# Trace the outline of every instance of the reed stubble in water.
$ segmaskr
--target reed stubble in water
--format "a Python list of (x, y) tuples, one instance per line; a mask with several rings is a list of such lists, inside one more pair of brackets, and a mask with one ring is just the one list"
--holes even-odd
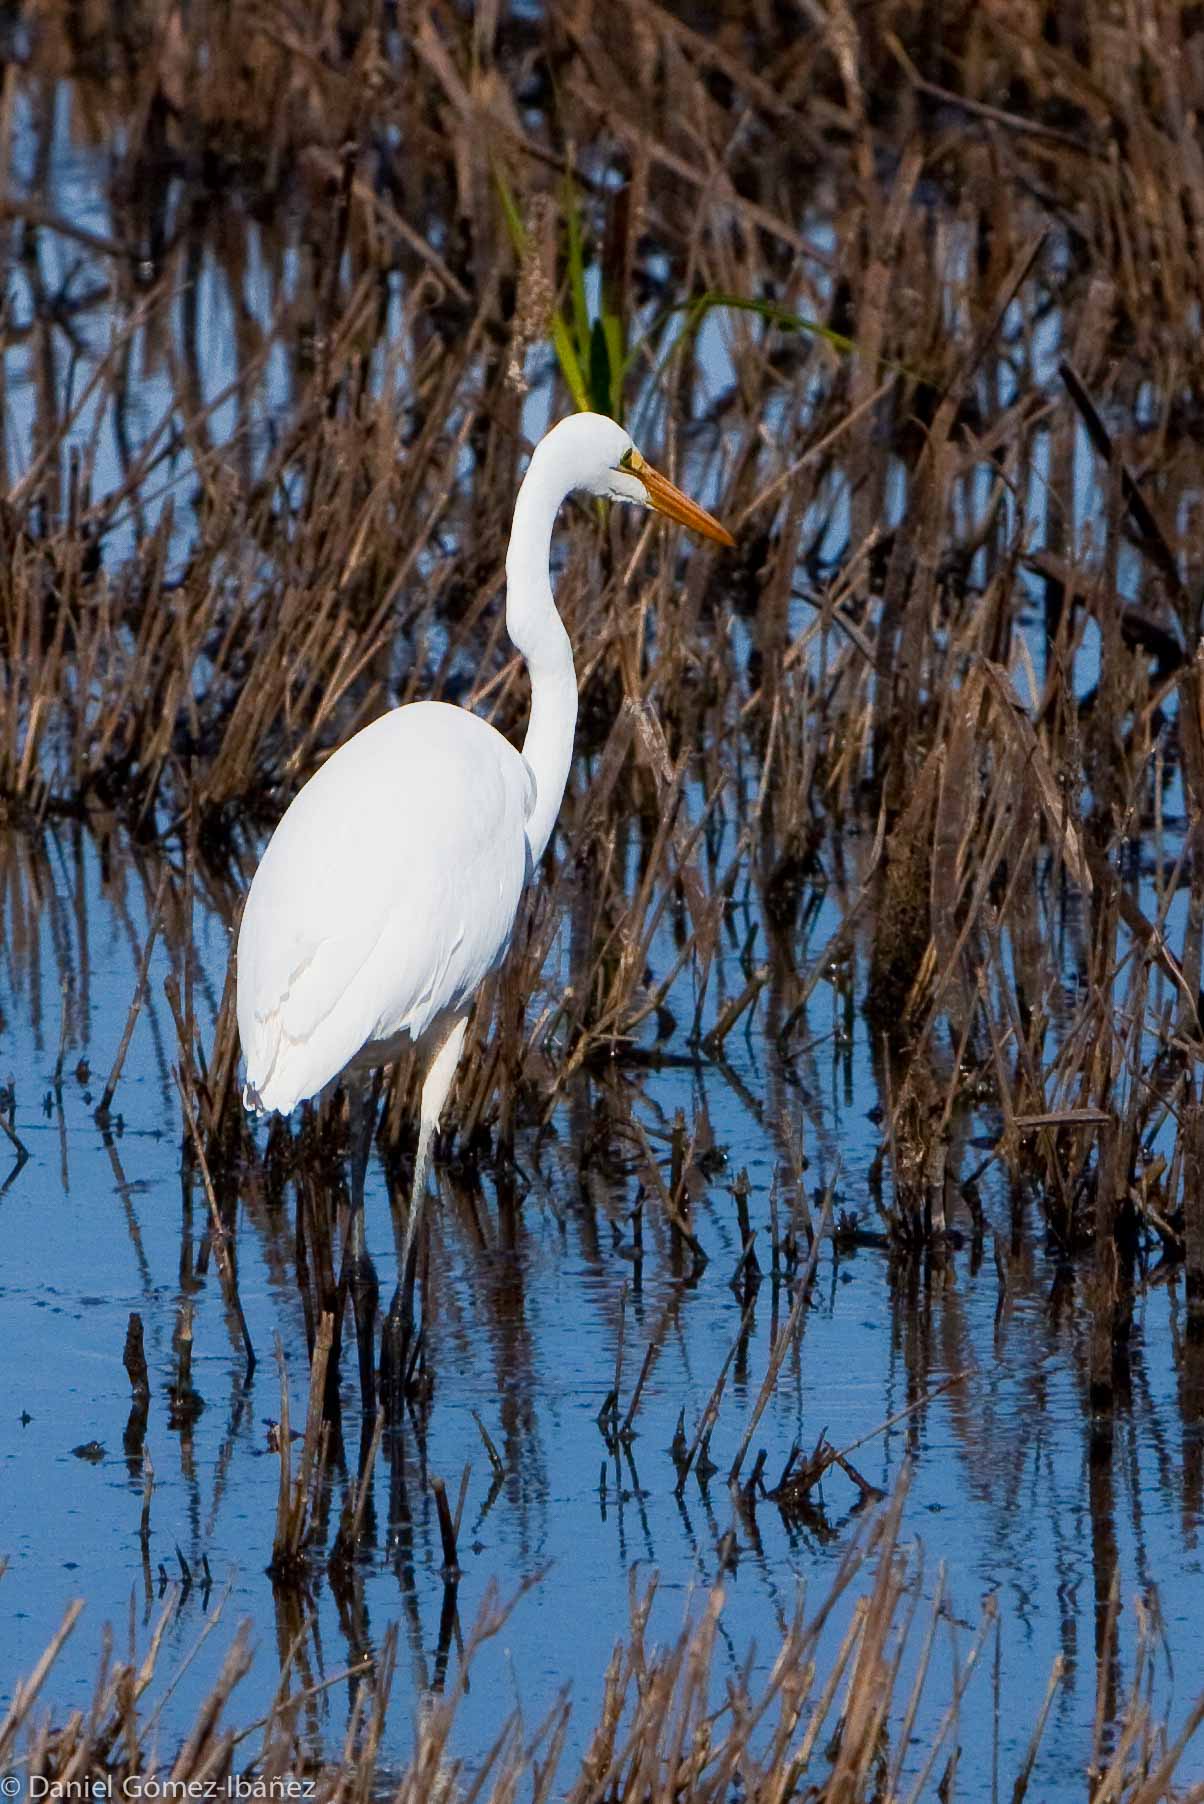
[[(539, 902), (475, 1026), (455, 1107), (460, 1179), (494, 1166), (502, 1216), (518, 1211), (515, 1144), (538, 1151), (586, 1078), (606, 1093), (604, 1119), (573, 1142), (580, 1184), (619, 1172), (644, 1188), (632, 1256), (692, 1280), (707, 1250), (693, 1213), (716, 1168), (639, 1117), (640, 1074), (654, 1061), (703, 1060), (737, 1084), (724, 1049), (753, 1023), (773, 1052), (756, 1108), (776, 1160), (793, 1242), (814, 1248), (801, 1147), (825, 1131), (810, 1068), (816, 987), (827, 983), (869, 1018), (883, 1123), (877, 1209), (901, 1264), (985, 1245), (981, 1187), (1003, 1179), (1015, 1225), (995, 1244), (1005, 1309), (1008, 1262), (1037, 1233), (1056, 1246), (1092, 1318), (1085, 1363), (1100, 1463), (1128, 1389), (1137, 1288), (1185, 1270), (1190, 1338), (1198, 1343), (1204, 1286), (1199, 1073), (1203, 894), (1199, 511), (1199, 31), (1190, 8), (1157, 15), (1137, 67), (1107, 9), (1036, 4), (1004, 29), (991, 10), (882, 5), (800, 20), (740, 8), (717, 36), (701, 16), (644, 10), (638, 32), (605, 34), (576, 12), (466, 19), (426, 6), (370, 23), (353, 8), (324, 10), (304, 45), (291, 11), (267, 5), (235, 40), (216, 9), (183, 35), (160, 8), (40, 11), (28, 61), (5, 78), (7, 394), (32, 396), (23, 443), (0, 407), (7, 495), (0, 517), (0, 803), (10, 824), (123, 820), (140, 838), (171, 959), (182, 1129), (232, 1314), (238, 1316), (234, 1197), (261, 1211), (289, 1192), (309, 1355), (332, 1333), (317, 1412), (338, 1449), (344, 1289), (334, 1161), (345, 1127), (337, 1104), (252, 1148), (237, 1104), (231, 991), (199, 1020), (190, 932), (194, 885), (232, 917), (264, 830), (331, 746), (387, 704), (442, 693), (518, 729), (527, 693), (497, 610), (506, 518), (524, 445), (521, 385), (553, 386), (534, 315), (578, 300), (516, 257), (499, 204), (499, 173), (545, 260), (553, 215), (598, 245), (600, 364), (622, 325), (629, 405), (647, 407), (696, 486), (720, 485), (743, 551), (721, 582), (707, 562), (582, 511), (565, 522), (558, 596), (579, 657), (582, 751)], [(70, 71), (79, 142), (114, 149), (101, 220), (75, 221), (55, 190), (50, 70)], [(387, 1094), (379, 1146), (402, 1186), (413, 1100), (402, 1068)], [(281, 1494), (280, 1567), (300, 1568), (316, 1543), (309, 1492)], [(235, 326), (222, 382), (207, 381), (202, 272)], [(193, 1410), (188, 1306), (181, 1309), (179, 1405)], [(808, 926), (825, 897), (841, 918), (818, 946)], [(1095, 459), (1098, 505), (1085, 505), (1075, 465)], [(9, 129), (20, 101), (28, 156), (14, 161)], [(1059, 376), (1043, 336), (1054, 319), (1066, 360)], [(403, 1374), (425, 1407), (438, 1374)], [(267, 274), (248, 288), (248, 242)], [(359, 1469), (350, 1521), (367, 1508)]]
[[(959, 1770), (959, 1712), (970, 1685), (984, 1686), (1000, 1623), (993, 1597), (955, 1659), (951, 1697), (931, 1739), (912, 1737), (925, 1692), (934, 1685), (935, 1653), (948, 1607), (944, 1573), (929, 1587), (918, 1554), (899, 1539), (905, 1483), (849, 1546), (828, 1592), (810, 1608), (800, 1600), (763, 1680), (725, 1677), (721, 1708), (715, 1665), (723, 1644), (724, 1580), (718, 1576), (676, 1641), (651, 1643), (647, 1627), (655, 1590), (630, 1581), (630, 1637), (615, 1648), (579, 1772), (557, 1784), (558, 1756), (575, 1713), (567, 1688), (533, 1735), (516, 1711), (483, 1759), (467, 1767), (453, 1749), (456, 1717), (480, 1650), (504, 1630), (518, 1596), (504, 1602), (491, 1590), (464, 1639), (457, 1673), (441, 1680), (418, 1720), (414, 1752), (400, 1769), (385, 1763), (380, 1743), (396, 1675), (397, 1627), (388, 1627), (374, 1655), (305, 1687), (283, 1683), (266, 1716), (249, 1723), (237, 1719), (237, 1689), (250, 1666), (250, 1624), (243, 1624), (229, 1644), (218, 1676), (169, 1770), (156, 1752), (154, 1696), (164, 1639), (180, 1599), (166, 1601), (138, 1662), (104, 1657), (91, 1710), (61, 1720), (36, 1708), (80, 1611), (74, 1605), (0, 1726), (0, 1762), (40, 1782), (149, 1787), (164, 1780), (214, 1788), (301, 1783), (316, 1800), (383, 1793), (409, 1804), (470, 1794), (493, 1804), (521, 1795), (576, 1804), (727, 1803), (734, 1792), (756, 1804), (806, 1795), (818, 1804), (949, 1791)], [(1155, 1717), (1144, 1683), (1157, 1635), (1144, 1624), (1131, 1689), (1117, 1704), (1107, 1737), (1100, 1712), (1091, 1756), (1090, 1795), (1143, 1804), (1199, 1799), (1202, 1789), (1175, 1783), (1177, 1760), (1204, 1714), (1203, 1699), (1175, 1731)], [(315, 1765), (307, 1749), (307, 1709), (322, 1692), (350, 1681), (356, 1696), (345, 1759), (334, 1766)], [(1060, 1656), (1010, 1786), (1014, 1804), (1024, 1800), (1065, 1668)], [(819, 1661), (821, 1638), (831, 1618), (847, 1621), (835, 1658)], [(220, 1600), (203, 1637), (221, 1622), (226, 1600)], [(995, 1659), (995, 1721), (999, 1723), (998, 1663)]]

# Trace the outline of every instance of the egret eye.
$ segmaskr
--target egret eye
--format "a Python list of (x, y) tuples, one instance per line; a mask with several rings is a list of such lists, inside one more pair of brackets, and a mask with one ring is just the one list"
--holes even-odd
[(638, 473), (644, 466), (645, 461), (635, 447), (631, 445), (621, 457), (618, 467), (623, 470)]

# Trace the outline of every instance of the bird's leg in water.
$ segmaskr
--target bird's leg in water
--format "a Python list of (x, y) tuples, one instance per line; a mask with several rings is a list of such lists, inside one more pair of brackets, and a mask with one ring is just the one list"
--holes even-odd
[(400, 1416), (414, 1335), (413, 1300), (420, 1228), (425, 1201), (434, 1136), (459, 1062), (467, 1024), (467, 1015), (456, 1019), (427, 1070), (421, 1094), (419, 1139), (408, 1215), (399, 1256), (398, 1285), (382, 1330), (381, 1368), (382, 1390), (391, 1393), (384, 1399), (387, 1419), (395, 1423)]
[(351, 1212), (345, 1261), (355, 1318), (362, 1405), (365, 1418), (371, 1422), (376, 1410), (375, 1365), (375, 1324), (379, 1299), (379, 1283), (365, 1240), (364, 1190), (376, 1119), (381, 1077), (379, 1069), (369, 1078), (359, 1073), (350, 1073), (347, 1080), (351, 1178)]

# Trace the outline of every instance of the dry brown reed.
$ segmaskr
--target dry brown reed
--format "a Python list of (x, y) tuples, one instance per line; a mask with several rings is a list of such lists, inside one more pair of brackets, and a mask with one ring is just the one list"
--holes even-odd
[[(486, 1750), (459, 1746), (457, 1711), (487, 1643), (498, 1637), (522, 1593), (504, 1604), (491, 1591), (465, 1639), (457, 1668), (417, 1708), (410, 1759), (398, 1770), (385, 1764), (380, 1742), (395, 1680), (397, 1629), (389, 1627), (375, 1656), (314, 1682), (297, 1683), (284, 1656), (280, 1685), (265, 1718), (238, 1724), (231, 1700), (249, 1665), (250, 1625), (240, 1627), (192, 1726), (172, 1752), (160, 1746), (157, 1703), (162, 1645), (178, 1599), (170, 1597), (153, 1626), (144, 1655), (121, 1660), (106, 1641), (91, 1708), (62, 1717), (38, 1702), (83, 1606), (73, 1605), (34, 1672), (17, 1686), (0, 1734), (0, 1763), (6, 1772), (55, 1784), (127, 1786), (132, 1779), (214, 1785), (222, 1794), (235, 1779), (272, 1797), (271, 1785), (306, 1780), (316, 1800), (390, 1795), (401, 1804), (472, 1798), (495, 1804), (519, 1795), (571, 1804), (725, 1804), (734, 1796), (765, 1804), (805, 1797), (819, 1804), (949, 1795), (959, 1764), (960, 1711), (970, 1686), (986, 1687), (987, 1654), (1000, 1635), (997, 1605), (989, 1597), (967, 1644), (958, 1635), (944, 1572), (930, 1580), (919, 1553), (899, 1541), (904, 1487), (863, 1526), (816, 1604), (800, 1597), (775, 1649), (732, 1670), (722, 1657), (725, 1584), (718, 1576), (677, 1636), (663, 1643), (649, 1632), (656, 1588), (631, 1581), (629, 1637), (614, 1648), (596, 1722), (583, 1725), (566, 1689), (533, 1730), (516, 1710)], [(1149, 1680), (1158, 1635), (1142, 1617), (1132, 1687), (1120, 1702), (1109, 1737), (1098, 1721), (1086, 1796), (1091, 1804), (1181, 1804), (1204, 1797), (1204, 1786), (1183, 1782), (1177, 1770), (1186, 1742), (1204, 1716), (1204, 1698), (1188, 1711), (1177, 1733), (1157, 1715)], [(330, 1765), (312, 1761), (305, 1713), (317, 1693), (348, 1684), (350, 1711), (343, 1758)], [(1051, 1704), (1065, 1675), (1060, 1655), (1010, 1789), (1016, 1804), (1027, 1795), (1039, 1756), (1058, 1753), (1043, 1744)], [(211, 1636), (224, 1616), (220, 1600), (201, 1634)], [(568, 1760), (569, 1741), (583, 1751)]]
[(315, 1535), (315, 1519), (321, 1524), (321, 1500), (330, 1426), (324, 1419), (324, 1398), (327, 1369), (333, 1338), (333, 1318), (326, 1313), (320, 1318), (310, 1361), (308, 1404), (295, 1473), (293, 1466), (293, 1436), (291, 1432), (287, 1367), (281, 1345), (277, 1347), (281, 1386), (281, 1416), (273, 1432), (280, 1463), (276, 1526), (269, 1571), (276, 1583), (299, 1584), (304, 1580), (308, 1547)]
[[(0, 397), (0, 808), (10, 822), (125, 821), (140, 837), (178, 987), (173, 1008), (187, 1145), (223, 1252), (239, 1191), (253, 1210), (292, 1187), (310, 1353), (335, 1323), (321, 1407), (335, 1435), (343, 1321), (338, 1188), (313, 1176), (344, 1130), (337, 1110), (253, 1151), (238, 1108), (231, 985), (207, 1013), (195, 1000), (189, 923), (195, 893), (233, 920), (264, 829), (333, 744), (384, 707), (423, 694), (462, 700), (517, 734), (527, 693), (498, 612), (506, 523), (524, 450), (524, 383), (567, 405), (532, 340), (536, 306), (504, 227), (498, 178), (546, 239), (577, 205), (633, 351), (627, 395), (643, 441), (723, 509), (741, 544), (727, 564), (627, 519), (566, 515), (557, 588), (581, 679), (580, 753), (557, 838), (508, 966), (477, 1012), (453, 1115), (466, 1170), (494, 1159), (502, 1196), (520, 1131), (537, 1159), (557, 1106), (588, 1077), (608, 1089), (605, 1125), (574, 1140), (577, 1171), (619, 1171), (642, 1187), (638, 1255), (699, 1264), (689, 1197), (717, 1168), (691, 1130), (661, 1144), (634, 1109), (635, 1078), (654, 1060), (706, 1060), (735, 1088), (723, 1049), (753, 1022), (775, 1053), (765, 1098), (748, 1099), (778, 1151), (791, 1217), (773, 1252), (809, 1244), (801, 1140), (823, 1129), (803, 1082), (820, 984), (868, 1013), (883, 1114), (879, 1201), (891, 1247), (904, 1257), (985, 1234), (978, 1188), (989, 1169), (1078, 1272), (1093, 1312), (1090, 1383), (1098, 1421), (1123, 1391), (1135, 1283), (1154, 1262), (1186, 1267), (1192, 1336), (1204, 1332), (1204, 1102), (1200, 1090), (1204, 843), (1201, 497), (1204, 44), (1195, 7), (1073, 4), (737, 8), (723, 19), (622, 0), (623, 30), (572, 0), (543, 9), (258, 5), (235, 34), (223, 8), (41, 3), (3, 86), (6, 385)], [(668, 1796), (679, 1767), (696, 1794), (752, 1757), (736, 1721), (703, 1742), (698, 1631), (665, 1666), (662, 1725), (637, 1736), (616, 1797)], [(101, 221), (67, 218), (56, 194), (54, 76), (69, 83), (72, 142), (110, 156)], [(2, 851), (17, 962), (39, 908), (57, 906), (33, 839)], [(849, 1797), (865, 1779), (881, 1712), (868, 1679), (845, 1714)], [(890, 1555), (855, 1642), (878, 1677), (898, 1598)], [(382, 1144), (403, 1185), (411, 1075), (402, 1067), (386, 1100)], [(309, 1492), (281, 1483), (280, 1560), (301, 1555)], [(233, 325), (220, 381), (207, 372), (202, 283)], [(426, 1727), (422, 1772), (438, 1769), (441, 1729)], [(986, 1117), (993, 1144), (971, 1159), (968, 1128)], [(780, 1796), (753, 1761), (744, 1795)], [(616, 1725), (634, 1680), (619, 1660)], [(192, 1762), (227, 1758), (204, 1732)], [(596, 1772), (619, 1772), (603, 1735)]]

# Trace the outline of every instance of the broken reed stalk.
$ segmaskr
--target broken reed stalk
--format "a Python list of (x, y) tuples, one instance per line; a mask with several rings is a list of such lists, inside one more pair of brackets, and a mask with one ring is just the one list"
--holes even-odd
[(1012, 1804), (1021, 1804), (1026, 1795), (1052, 1705), (1065, 1676), (1066, 1661), (1063, 1655), (1057, 1655), (1054, 1660), (1045, 1694), (1018, 1774), (1012, 1788)]
[[(968, 1375), (965, 1371), (949, 1375), (853, 1441), (840, 1448), (833, 1447), (827, 1438), (826, 1430), (821, 1433), (813, 1451), (800, 1465), (796, 1464), (800, 1450), (797, 1441), (792, 1448), (780, 1478), (769, 1496), (785, 1512), (797, 1510), (832, 1466), (838, 1466), (856, 1487), (865, 1501), (880, 1497), (883, 1493), (851, 1465), (849, 1455), (928, 1405), (951, 1387), (964, 1381)], [(763, 1454), (745, 1490), (753, 1490), (763, 1462)]]
[[(653, 1327), (629, 1405), (621, 1423), (616, 1427), (616, 1439), (621, 1443), (628, 1443), (635, 1437), (634, 1422), (646, 1383), (663, 1349), (669, 1326), (681, 1305), (681, 1291), (676, 1289), (669, 1296)], [(617, 1419), (617, 1399), (612, 1417)]]
[(771, 1396), (787, 1353), (795, 1341), (808, 1300), (821, 1246), (831, 1231), (832, 1193), (830, 1188), (825, 1194), (821, 1218), (813, 1238), (806, 1265), (798, 1281), (790, 1314), (780, 1330), (771, 1352), (765, 1375), (744, 1433), (728, 1473), (729, 1484), (736, 1484), (740, 1470), (765, 1408)]
[(628, 1442), (634, 1438), (634, 1421), (646, 1382), (655, 1364), (661, 1349), (661, 1342), (654, 1338), (649, 1341), (627, 1411), (617, 1431), (618, 1442)]
[(223, 1291), (227, 1305), (235, 1316), (242, 1342), (245, 1358), (245, 1380), (249, 1382), (255, 1369), (256, 1357), (240, 1295), (229, 1235), (222, 1221), (203, 1143), (197, 1122), (192, 1097), (179, 1066), (172, 1066), (173, 1074), (184, 1118), (201, 1175), (209, 1212), (211, 1243), (218, 1266)]
[[(619, 1291), (615, 1362), (613, 1383), (597, 1413), (595, 1419), (600, 1431), (609, 1444), (616, 1437), (618, 1426), (618, 1403), (621, 1389), (624, 1349), (628, 1284), (625, 1279)], [(642, 1209), (642, 1194), (637, 1196), (636, 1211)]]
[(1182, 1119), (1182, 1135), (1184, 1166), (1182, 1193), (1183, 1199), (1185, 1265), (1185, 1285), (1189, 1330), (1197, 1339), (1204, 1339), (1204, 1103), (1192, 1101), (1184, 1107)]
[(100, 1102), (95, 1112), (97, 1120), (103, 1122), (108, 1119), (136, 1021), (145, 997), (149, 966), (161, 918), (163, 898), (167, 880), (165, 872), (161, 877), (148, 925), (146, 939), (138, 970), (135, 986), (124, 1028)]
[(334, 1564), (353, 1556), (359, 1545), (366, 1510), (385, 1424), (384, 1410), (378, 1407), (371, 1436), (366, 1449), (356, 1485), (345, 1503), (334, 1545), (331, 1552), (331, 1560)]
[(280, 1468), (276, 1523), (269, 1572), (274, 1580), (292, 1586), (304, 1582), (306, 1551), (316, 1493), (325, 1480), (326, 1447), (329, 1430), (323, 1408), (326, 1371), (333, 1340), (333, 1317), (325, 1312), (319, 1319), (310, 1369), (307, 1411), (297, 1470), (293, 1478), (287, 1367), (282, 1343), (277, 1337), (276, 1352), (281, 1384), (281, 1414), (278, 1429)]
[(750, 1330), (755, 1314), (755, 1304), (751, 1302), (744, 1309), (738, 1329), (721, 1367), (692, 1439), (678, 1465), (677, 1492), (681, 1492), (701, 1446), (705, 1444), (717, 1420), (728, 1373), (738, 1349)]
[(123, 1363), (131, 1384), (131, 1405), (123, 1435), (123, 1445), (127, 1458), (136, 1458), (144, 1453), (144, 1444), (148, 1424), (151, 1390), (144, 1346), (143, 1324), (139, 1313), (130, 1312), (123, 1350)]
[(741, 991), (727, 1003), (717, 1018), (713, 1027), (708, 1030), (701, 1040), (701, 1049), (709, 1056), (715, 1056), (720, 1053), (724, 1041), (736, 1024), (752, 1005), (772, 974), (770, 965), (760, 965)]
[(170, 1403), (170, 1420), (173, 1426), (187, 1428), (203, 1410), (205, 1402), (192, 1383), (192, 1365), (194, 1308), (192, 1299), (185, 1297), (179, 1303), (173, 1335), (173, 1349), (176, 1355), (174, 1382), (168, 1387)]
[[(457, 1541), (459, 1509), (454, 1519), (449, 1505), (445, 1483), (437, 1474), (431, 1474), (430, 1479), (431, 1490), (434, 1497), (443, 1555), (442, 1575), (445, 1581), (454, 1582), (462, 1575), (458, 1559)], [(462, 1483), (461, 1494), (461, 1508), (465, 1489)]]
[(689, 1248), (694, 1260), (696, 1270), (701, 1270), (708, 1263), (708, 1256), (698, 1239), (684, 1219), (676, 1201), (662, 1179), (656, 1159), (643, 1124), (633, 1115), (631, 1119), (632, 1130), (644, 1155), (647, 1172), (673, 1230)]
[(136, 1311), (129, 1314), (123, 1353), (123, 1364), (130, 1380), (132, 1393), (137, 1401), (146, 1403), (150, 1396), (149, 1372), (145, 1356), (143, 1323), (140, 1315)]
[(473, 1409), (471, 1413), (486, 1452), (490, 1465), (495, 1477), (503, 1477), (506, 1469), (494, 1443), (477, 1411)]

